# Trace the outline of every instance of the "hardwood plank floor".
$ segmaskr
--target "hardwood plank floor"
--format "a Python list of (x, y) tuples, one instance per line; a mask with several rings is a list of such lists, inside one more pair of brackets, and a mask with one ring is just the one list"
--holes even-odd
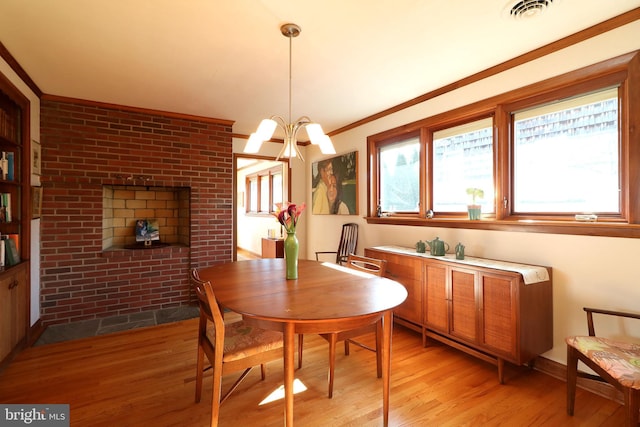
[[(0, 403), (70, 403), (72, 426), (207, 426), (210, 414), (211, 380), (206, 374), (202, 402), (194, 404), (194, 390), (197, 319), (25, 349), (0, 375)], [(568, 417), (565, 408), (566, 383), (540, 372), (523, 367), (505, 366), (505, 385), (498, 384), (496, 367), (441, 344), (432, 342), (428, 348), (422, 348), (420, 334), (397, 325), (394, 329), (392, 362), (390, 426), (618, 426), (623, 424), (623, 410), (619, 404), (583, 390), (578, 390), (575, 417)], [(328, 346), (324, 339), (310, 334), (305, 338), (304, 365), (295, 375), (307, 389), (295, 396), (294, 419), (298, 426), (382, 426), (382, 383), (375, 375), (375, 355), (354, 345), (350, 356), (344, 356), (340, 345), (336, 363), (336, 379), (333, 399), (327, 399)], [(282, 385), (283, 369), (281, 361), (268, 364), (267, 379), (260, 382), (259, 370), (253, 371), (222, 407), (220, 426), (281, 426), (283, 422), (283, 400), (260, 403)], [(223, 389), (229, 387), (236, 377), (228, 376), (223, 380)]]

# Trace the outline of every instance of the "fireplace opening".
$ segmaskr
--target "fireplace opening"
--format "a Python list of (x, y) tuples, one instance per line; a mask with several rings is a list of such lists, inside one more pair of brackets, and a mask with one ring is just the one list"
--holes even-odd
[[(124, 185), (103, 185), (102, 250), (121, 249), (147, 249), (170, 245), (190, 246), (190, 187), (167, 187)], [(140, 228), (144, 225), (144, 231)]]

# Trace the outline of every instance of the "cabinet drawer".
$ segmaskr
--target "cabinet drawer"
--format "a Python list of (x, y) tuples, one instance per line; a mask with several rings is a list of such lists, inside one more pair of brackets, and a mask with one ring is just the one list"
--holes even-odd
[(422, 277), (422, 260), (394, 254), (369, 249), (365, 249), (365, 256), (386, 260), (387, 262), (386, 274), (385, 276), (404, 285), (408, 292), (408, 296), (404, 303), (394, 310), (395, 315), (403, 319), (419, 325), (422, 324), (422, 312), (423, 308), (422, 289), (423, 278)]

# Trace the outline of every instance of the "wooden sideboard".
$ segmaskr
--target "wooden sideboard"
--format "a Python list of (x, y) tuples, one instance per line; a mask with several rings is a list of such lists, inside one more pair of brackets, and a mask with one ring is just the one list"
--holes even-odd
[(262, 258), (284, 258), (284, 239), (262, 238)]
[(535, 358), (553, 347), (552, 283), (551, 268), (469, 257), (461, 261), (450, 255), (439, 257), (416, 253), (413, 249), (394, 246), (365, 248), (365, 256), (387, 260), (387, 276), (404, 284), (408, 291), (409, 297), (394, 313), (399, 323), (420, 331), (423, 337), (423, 345), (427, 346), (427, 338), (435, 339), (494, 364), (498, 367), (498, 380), (504, 383), (504, 361), (519, 365), (532, 364)]

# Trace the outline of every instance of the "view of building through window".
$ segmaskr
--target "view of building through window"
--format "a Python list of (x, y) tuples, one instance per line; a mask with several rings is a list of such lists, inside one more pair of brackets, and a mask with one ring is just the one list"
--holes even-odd
[(433, 212), (467, 212), (467, 206), (471, 201), (467, 193), (467, 188), (478, 188), (484, 191), (484, 197), (475, 203), (481, 205), (483, 213), (494, 213), (493, 149), (493, 121), (491, 117), (435, 132), (433, 136)]
[(420, 141), (417, 136), (406, 140), (381, 147), (379, 151), (380, 173), (380, 207), (383, 212), (419, 212), (419, 195), (420, 187), (419, 183), (420, 149)]
[(513, 114), (514, 164), (514, 200), (513, 212), (518, 213), (620, 213), (618, 110), (618, 97), (617, 88), (599, 92), (520, 112)]

